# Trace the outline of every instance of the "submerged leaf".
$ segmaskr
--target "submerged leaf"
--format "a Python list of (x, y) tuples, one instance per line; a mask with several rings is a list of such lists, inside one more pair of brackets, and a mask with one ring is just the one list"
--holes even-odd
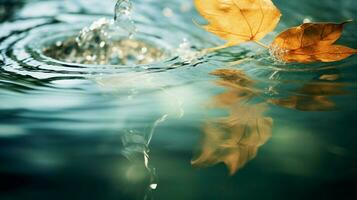
[(334, 44), (341, 36), (345, 22), (340, 24), (328, 23), (305, 23), (299, 26), (288, 29), (278, 35), (273, 42), (270, 47), (273, 56), (285, 62), (295, 62), (308, 63), (320, 61), (323, 62), (332, 62), (342, 60), (356, 53), (357, 50), (340, 45)]
[(268, 34), (270, 32), (274, 30), (280, 19), (281, 13), (270, 0), (195, 0), (195, 5), (200, 14), (210, 23), (203, 27), (208, 31), (227, 41), (227, 43), (221, 47), (217, 48), (223, 48), (239, 44), (243, 42), (252, 41), (258, 41)]

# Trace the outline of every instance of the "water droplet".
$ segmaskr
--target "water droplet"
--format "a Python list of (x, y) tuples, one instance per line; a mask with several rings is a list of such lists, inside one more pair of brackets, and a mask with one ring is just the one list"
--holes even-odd
[(162, 9), (164, 10), (162, 11), (164, 16), (167, 17), (173, 17), (174, 13), (172, 9), (165, 7), (167, 8)]
[(191, 63), (198, 59), (201, 55), (200, 56), (201, 52), (199, 52), (191, 48), (191, 44), (185, 37), (182, 42), (180, 44), (178, 48), (177, 48), (175, 53), (185, 62)]
[(106, 44), (103, 40), (100, 44), (100, 47), (103, 48)]
[(62, 41), (57, 41), (56, 44), (57, 48), (58, 47), (62, 46)]
[(305, 18), (303, 21), (303, 23), (310, 23), (312, 20), (309, 18)]
[(130, 0), (118, 0), (115, 6), (115, 11), (114, 17), (115, 25), (122, 29), (122, 31), (127, 31), (129, 37), (132, 37), (137, 31), (137, 27), (136, 29), (135, 23), (132, 18), (132, 4)]
[(156, 189), (158, 185), (156, 184), (152, 184), (151, 183), (150, 188), (154, 190)]

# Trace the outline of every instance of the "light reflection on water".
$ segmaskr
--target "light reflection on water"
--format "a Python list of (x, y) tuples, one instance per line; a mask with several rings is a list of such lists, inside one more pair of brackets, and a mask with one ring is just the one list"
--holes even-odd
[[(259, 47), (249, 44), (197, 57), (196, 51), (220, 43), (218, 39), (195, 26), (191, 19), (200, 20), (190, 1), (168, 1), (164, 0), (134, 1), (133, 18), (136, 22), (140, 39), (165, 53), (166, 58), (128, 66), (118, 65), (91, 65), (78, 61), (76, 65), (51, 54), (43, 55), (42, 50), (59, 40), (64, 41), (75, 36), (82, 28), (103, 17), (111, 18), (115, 2), (94, 0), (46, 1), (29, 0), (25, 1), (7, 1), (0, 6), (0, 95), (1, 99), (0, 110), (0, 199), (142, 199), (146, 198), (163, 199), (302, 199), (346, 197), (355, 182), (355, 139), (354, 132), (356, 89), (355, 56), (339, 63), (303, 65), (283, 65), (274, 63)], [(355, 17), (354, 0), (340, 1), (327, 1), (322, 5), (316, 1), (276, 1), (284, 15), (277, 32), (288, 26), (296, 25), (306, 18), (316, 21), (341, 21)], [(341, 43), (356, 48), (356, 26), (347, 26)], [(3, 7), (12, 12), (4, 13)], [(264, 39), (269, 41), (273, 34)], [(322, 12), (315, 12), (318, 6)]]

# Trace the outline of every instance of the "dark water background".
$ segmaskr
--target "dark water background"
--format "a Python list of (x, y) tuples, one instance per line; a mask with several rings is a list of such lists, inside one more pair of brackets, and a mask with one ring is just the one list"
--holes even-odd
[[(357, 151), (356, 143), (357, 95), (356, 56), (334, 63), (322, 63), (306, 65), (298, 64), (283, 65), (274, 63), (266, 52), (253, 44), (248, 44), (207, 55), (189, 62), (176, 52), (184, 38), (189, 42), (189, 50), (211, 47), (221, 42), (215, 37), (203, 31), (192, 23), (192, 19), (201, 20), (189, 0), (158, 0), (134, 1), (134, 16), (141, 36), (168, 52), (168, 58), (155, 64), (132, 66), (82, 65), (67, 63), (43, 55), (42, 50), (47, 44), (76, 34), (80, 29), (102, 16), (112, 18), (115, 1), (107, 0), (46, 0), (0, 0), (0, 200), (51, 199), (157, 199), (162, 200), (235, 199), (329, 199), (348, 200), (356, 199)], [(210, 105), (218, 95), (226, 94), (230, 95), (240, 91), (243, 99), (238, 108), (249, 108), (250, 112), (232, 112), (241, 119), (249, 118), (260, 105), (265, 104), (264, 114), (254, 116), (257, 120), (271, 118), (273, 124), (266, 132), (268, 139), (259, 147), (257, 156), (231, 176), (223, 163), (207, 167), (193, 167), (190, 161), (199, 155), (204, 134), (204, 124), (211, 123), (218, 116), (225, 116), (232, 110)], [(271, 41), (274, 35), (285, 28), (298, 25), (306, 18), (315, 21), (330, 21), (339, 22), (350, 19), (357, 19), (357, 4), (355, 0), (306, 0), (292, 1), (275, 0), (275, 4), (281, 9), (283, 16), (276, 31), (265, 38), (264, 42)], [(353, 22), (346, 26), (343, 37), (338, 43), (357, 48), (357, 25)], [(226, 77), (220, 73), (212, 73), (215, 69), (238, 70), (242, 73), (240, 77)], [(144, 165), (145, 161), (142, 149), (149, 154), (149, 170)], [(253, 130), (255, 125), (249, 122), (240, 122)], [(239, 64), (231, 63), (241, 59), (247, 60)], [(150, 189), (150, 184), (157, 184), (156, 190)], [(255, 84), (241, 84), (240, 80), (247, 81)], [(244, 148), (236, 150), (243, 156)]]

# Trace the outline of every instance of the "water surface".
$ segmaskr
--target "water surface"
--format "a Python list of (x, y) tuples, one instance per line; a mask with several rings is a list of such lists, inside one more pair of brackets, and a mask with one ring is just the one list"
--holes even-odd
[[(174, 199), (182, 200), (217, 199), (355, 199), (356, 175), (357, 171), (355, 122), (357, 118), (356, 73), (357, 56), (351, 57), (341, 62), (309, 64), (279, 64), (269, 57), (269, 53), (254, 44), (246, 44), (205, 55), (197, 55), (197, 50), (215, 46), (223, 42), (197, 27), (192, 21), (205, 22), (196, 12), (190, 0), (159, 0), (133, 1), (134, 8), (132, 16), (137, 27), (134, 44), (130, 41), (107, 43), (110, 47), (117, 45), (131, 47), (134, 53), (125, 54), (126, 60), (115, 59), (83, 60), (85, 53), (71, 54), (74, 49), (64, 49), (65, 41), (72, 44), (81, 29), (102, 18), (112, 19), (115, 2), (94, 0), (43, 1), (39, 0), (2, 0), (0, 7), (0, 199), (8, 200), (41, 199)], [(275, 0), (276, 5), (281, 9), (283, 16), (277, 29), (262, 41), (268, 43), (279, 32), (288, 27), (299, 25), (305, 18), (314, 21), (342, 21), (356, 18), (357, 5), (354, 0), (298, 1)], [(346, 26), (343, 37), (338, 43), (357, 48), (357, 27), (354, 22)], [(108, 52), (121, 52), (110, 48), (95, 55), (108, 56)], [(147, 47), (143, 54), (141, 45)], [(143, 57), (134, 57), (141, 52)]]

